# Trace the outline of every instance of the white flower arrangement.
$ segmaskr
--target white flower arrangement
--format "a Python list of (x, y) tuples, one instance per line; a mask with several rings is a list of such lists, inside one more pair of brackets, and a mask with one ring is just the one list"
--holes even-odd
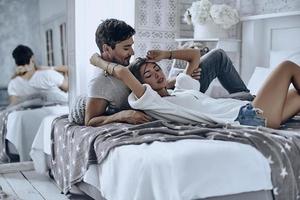
[(217, 5), (217, 4), (213, 5), (209, 0), (201, 0), (199, 1), (193, 2), (191, 7), (187, 9), (184, 15), (184, 21), (189, 24), (198, 25), (203, 25), (207, 23), (211, 23), (212, 22), (219, 25), (225, 29), (227, 29), (236, 24), (239, 22), (239, 18), (238, 11), (235, 9), (231, 7), (224, 4)]

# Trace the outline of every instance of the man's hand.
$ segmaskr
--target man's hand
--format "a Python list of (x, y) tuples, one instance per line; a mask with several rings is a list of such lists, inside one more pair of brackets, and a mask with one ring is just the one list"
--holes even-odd
[(191, 77), (196, 80), (199, 80), (201, 76), (201, 68), (200, 67), (196, 69), (195, 69), (192, 74)]
[(86, 106), (85, 117), (85, 125), (88, 126), (95, 126), (93, 127), (99, 126), (110, 123), (116, 122), (120, 122), (134, 124), (139, 124), (148, 122), (152, 120), (152, 118), (142, 112), (133, 110), (125, 110), (115, 113), (111, 115), (106, 115), (104, 114), (107, 107), (109, 103), (107, 100), (99, 98), (88, 98)]
[(68, 75), (68, 66), (64, 65), (60, 65), (58, 66), (40, 66), (39, 65), (38, 70), (54, 70), (58, 72), (63, 74), (64, 75)]
[(124, 110), (119, 113), (120, 115), (121, 121), (123, 121), (130, 124), (140, 124), (148, 122), (149, 122), (153, 119), (151, 117), (140, 111), (132, 110)]

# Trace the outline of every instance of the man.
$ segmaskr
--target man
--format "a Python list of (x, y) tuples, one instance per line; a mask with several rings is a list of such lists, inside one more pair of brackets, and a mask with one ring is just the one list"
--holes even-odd
[[(68, 70), (67, 66), (55, 66), (51, 67), (45, 66), (41, 66), (37, 67), (34, 60), (34, 55), (31, 49), (24, 45), (19, 45), (13, 50), (12, 55), (16, 64), (16, 68), (15, 73), (8, 85), (8, 91), (10, 102), (10, 104), (14, 104), (19, 103), (21, 99), (25, 99), (29, 96), (39, 94), (42, 92), (46, 92), (46, 94), (51, 94), (52, 100), (55, 96), (59, 101), (66, 102), (67, 98), (66, 92), (68, 91)], [(64, 75), (60, 74), (63, 73)]]
[[(107, 76), (104, 74), (100, 74), (90, 82), (85, 114), (85, 125), (94, 126), (98, 126), (114, 122), (123, 122), (133, 124), (138, 124), (148, 122), (152, 119), (149, 116), (140, 111), (130, 109), (127, 99), (130, 92), (128, 88), (119, 80), (111, 76)], [(135, 30), (123, 21), (112, 19), (107, 19), (98, 26), (96, 33), (96, 42), (101, 54), (101, 57), (105, 60), (123, 65), (128, 67), (131, 56), (135, 54), (134, 53), (132, 46), (134, 42), (133, 37)], [(200, 92), (205, 92), (214, 78), (218, 78), (225, 89), (227, 89), (229, 93), (240, 92), (242, 91), (249, 92), (245, 85), (239, 76), (225, 52), (221, 50), (213, 50), (202, 58), (200, 66), (201, 68), (201, 77), (199, 70), (195, 70), (193, 78), (199, 79), (201, 86)], [(175, 82), (170, 82), (170, 88)]]

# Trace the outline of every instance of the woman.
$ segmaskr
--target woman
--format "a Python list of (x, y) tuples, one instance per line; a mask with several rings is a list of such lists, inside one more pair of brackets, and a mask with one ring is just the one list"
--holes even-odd
[[(133, 91), (129, 98), (129, 103), (133, 108), (143, 110), (155, 118), (181, 122), (232, 123), (237, 123), (256, 126), (260, 125), (275, 128), (279, 128), (281, 123), (298, 113), (300, 109), (300, 96), (298, 92), (300, 88), (300, 69), (298, 65), (289, 61), (282, 62), (273, 72), (261, 89), (252, 103), (233, 99), (214, 99), (200, 92), (199, 91), (199, 82), (191, 78), (191, 73), (199, 66), (200, 50), (188, 49), (183, 50), (169, 51), (152, 50), (148, 52), (147, 59), (137, 59), (130, 68), (131, 72), (126, 68), (120, 65), (104, 61), (98, 54), (94, 54), (91, 58), (91, 63), (103, 69), (107, 74), (112, 75), (121, 80)], [(159, 66), (155, 62), (165, 59), (174, 59), (184, 60), (188, 62), (185, 72), (181, 74), (177, 77), (175, 89), (171, 92), (166, 89), (166, 79), (164, 74)], [(287, 90), (291, 82), (297, 90)]]

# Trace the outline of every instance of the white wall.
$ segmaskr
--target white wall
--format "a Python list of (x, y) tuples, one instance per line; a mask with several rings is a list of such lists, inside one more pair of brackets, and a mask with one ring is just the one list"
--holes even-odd
[(47, 22), (58, 16), (65, 15), (67, 9), (66, 0), (39, 0), (39, 9), (40, 21), (43, 23)]
[[(240, 16), (256, 15), (261, 14), (275, 13), (282, 12), (295, 11), (300, 10), (300, 0), (209, 0), (213, 3), (220, 4), (224, 3), (229, 5), (232, 6), (238, 6)], [(178, 0), (179, 12), (179, 16), (178, 20), (180, 20), (180, 37), (184, 38), (189, 37), (193, 37), (193, 27), (188, 25), (182, 20), (185, 10), (191, 6), (192, 2), (196, 1), (198, 0)], [(236, 38), (238, 35), (237, 33)], [(233, 33), (232, 36), (234, 36)]]
[(11, 77), (14, 73), (15, 69), (15, 63), (12, 57), (12, 52), (15, 47), (20, 44), (26, 45), (30, 47), (33, 51), (35, 55), (37, 62), (40, 63), (42, 59), (41, 58), (41, 50), (40, 45), (41, 41), (40, 36), (39, 17), (39, 13), (38, 0), (28, 0), (24, 1), (16, 0), (0, 0), (0, 64), (1, 68), (0, 81), (0, 88), (6, 88)]
[[(295, 11), (299, 11), (300, 9), (300, 1), (298, 0), (251, 0), (254, 3), (252, 4), (254, 7), (254, 13), (249, 13), (253, 15), (253, 14), (257, 15), (258, 14), (266, 14), (284, 12)], [(244, 8), (245, 10), (247, 5), (244, 6), (244, 2), (245, 3), (250, 0), (245, 1), (246, 0), (240, 0), (241, 2), (241, 11), (243, 14), (244, 16)]]
[(125, 1), (121, 0), (113, 0), (109, 1), (103, 0), (91, 0), (87, 1), (77, 0), (68, 0), (68, 21), (71, 25), (68, 29), (69, 37), (68, 42), (69, 64), (71, 69), (70, 82), (71, 87), (70, 96), (70, 104), (76, 96), (87, 93), (88, 83), (90, 79), (93, 75), (96, 69), (89, 63), (90, 56), (95, 52), (99, 52), (95, 42), (95, 32), (101, 21), (110, 18), (115, 18), (123, 20), (134, 27), (134, 13), (135, 7), (134, 0), (129, 0)]

